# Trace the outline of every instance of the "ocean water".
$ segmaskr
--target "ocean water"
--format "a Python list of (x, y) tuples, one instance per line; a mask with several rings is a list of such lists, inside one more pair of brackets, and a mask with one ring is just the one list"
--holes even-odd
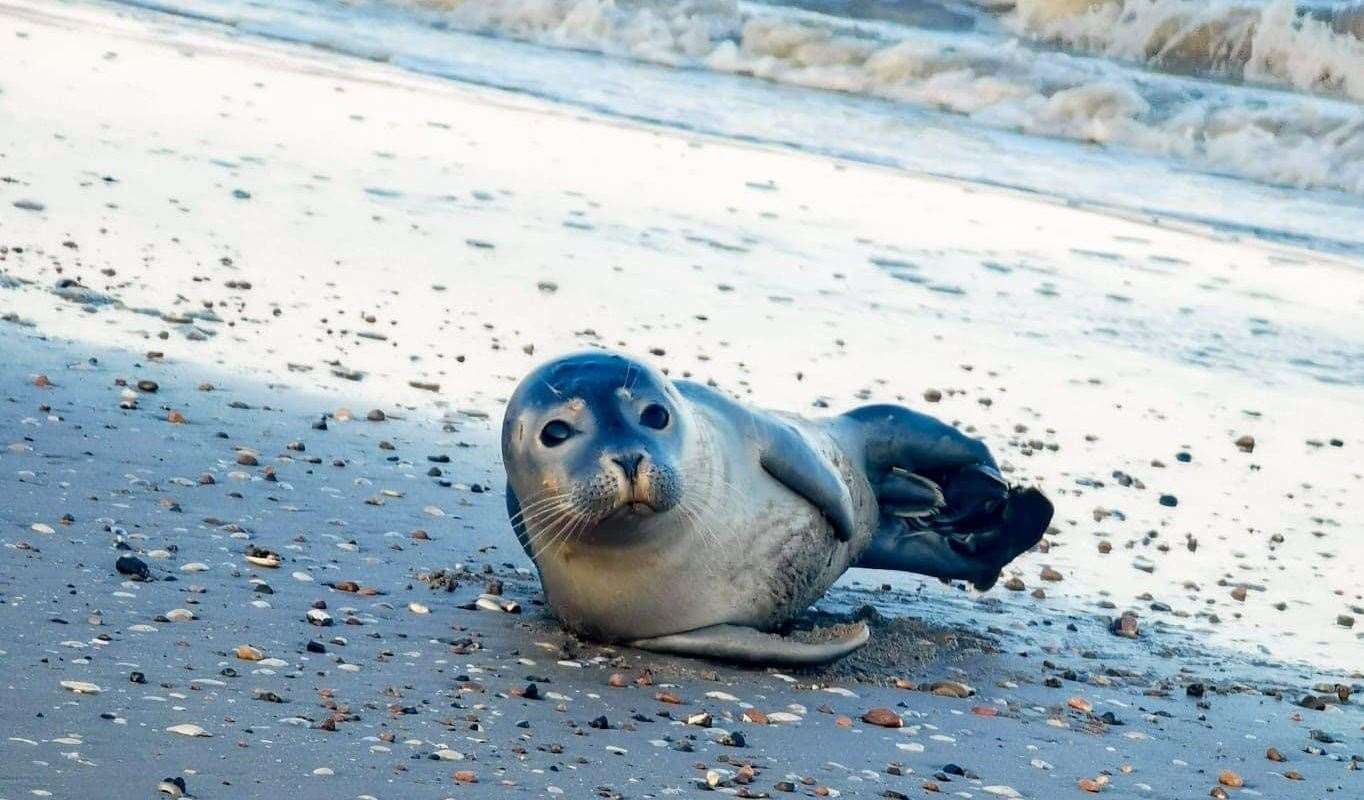
[(882, 164), (890, 167), (1015, 188), (1066, 202), (1285, 242), (1354, 257), (1364, 256), (1364, 1), (1295, 4), (1292, 0), (799, 0), (765, 3), (706, 0), (124, 0), (129, 4), (221, 23), (249, 35), (299, 42), (448, 78), (531, 94), (621, 117)]

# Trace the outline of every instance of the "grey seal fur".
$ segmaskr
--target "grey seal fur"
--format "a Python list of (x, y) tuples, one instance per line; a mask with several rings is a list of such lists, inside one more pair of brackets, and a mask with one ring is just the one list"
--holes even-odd
[(1039, 491), (1007, 486), (984, 444), (941, 422), (899, 406), (875, 405), (820, 419), (754, 409), (701, 384), (668, 378), (638, 360), (603, 350), (558, 357), (529, 373), (509, 400), (502, 431), (508, 510), (516, 537), (539, 571), (548, 606), (566, 628), (588, 638), (659, 651), (739, 662), (808, 665), (835, 660), (865, 643), (869, 632), (860, 624), (818, 643), (776, 635), (852, 566), (907, 571), (991, 587), (1005, 564), (1037, 543), (1050, 521), (1053, 507)]

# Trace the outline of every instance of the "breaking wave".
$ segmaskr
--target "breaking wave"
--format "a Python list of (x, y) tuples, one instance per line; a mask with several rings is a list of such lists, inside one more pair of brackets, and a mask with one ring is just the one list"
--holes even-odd
[[(1265, 6), (1191, 3), (1184, 0), (1019, 0), (999, 23), (1026, 35), (1105, 57), (1084, 56), (985, 31), (938, 31), (731, 0), (397, 0), (437, 15), (440, 25), (554, 46), (588, 50), (676, 67), (716, 70), (792, 85), (857, 94), (945, 110), (994, 127), (1134, 150), (1184, 160), (1196, 168), (1282, 185), (1364, 194), (1364, 108), (1348, 99), (1364, 95), (1364, 66), (1355, 5), (1314, 15), (1277, 0)], [(1337, 99), (1183, 77), (1121, 63), (1114, 58), (1155, 64), (1190, 74), (1205, 72), (1341, 96)]]

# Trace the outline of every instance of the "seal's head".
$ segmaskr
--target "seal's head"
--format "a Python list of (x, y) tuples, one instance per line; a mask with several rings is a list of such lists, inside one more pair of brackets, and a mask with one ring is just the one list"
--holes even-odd
[(671, 382), (652, 368), (619, 354), (595, 351), (560, 357), (537, 368), (522, 381), (508, 403), (502, 434), (503, 457), (509, 480), (521, 504), (522, 523), (532, 532), (554, 519), (580, 539), (628, 535), (640, 526), (628, 524), (632, 519), (667, 512), (679, 504), (683, 491), (681, 464), (691, 421), (687, 407)]

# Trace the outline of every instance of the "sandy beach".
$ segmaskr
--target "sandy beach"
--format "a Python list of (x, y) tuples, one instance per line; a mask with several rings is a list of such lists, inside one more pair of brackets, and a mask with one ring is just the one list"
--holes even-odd
[[(1112, 797), (1364, 797), (1364, 549), (1359, 548), (1364, 490), (1364, 257), (1266, 236), (656, 125), (248, 34), (218, 24), (101, 3), (2, 0), (0, 21), (0, 498), (0, 797), (155, 797), (162, 778), (181, 777), (193, 798), (436, 798), (478, 796), (656, 797), (710, 790), (745, 796), (1018, 797)], [(853, 570), (818, 610), (873, 619), (873, 645), (845, 662), (811, 673), (745, 670), (575, 641), (543, 612), (536, 577), (507, 525), (497, 433), (505, 400), (521, 375), (548, 356), (595, 345), (620, 349), (759, 405), (818, 415), (873, 401), (902, 402), (949, 420), (988, 442), (1010, 480), (1044, 488), (1058, 506), (1053, 530), (987, 594), (914, 576)], [(892, 709), (898, 728), (862, 721), (875, 708)], [(1135, 639), (1109, 631), (1126, 612), (1136, 617)], [(119, 557), (135, 557), (148, 574), (119, 574)], [(517, 613), (478, 608), (486, 592)]]

